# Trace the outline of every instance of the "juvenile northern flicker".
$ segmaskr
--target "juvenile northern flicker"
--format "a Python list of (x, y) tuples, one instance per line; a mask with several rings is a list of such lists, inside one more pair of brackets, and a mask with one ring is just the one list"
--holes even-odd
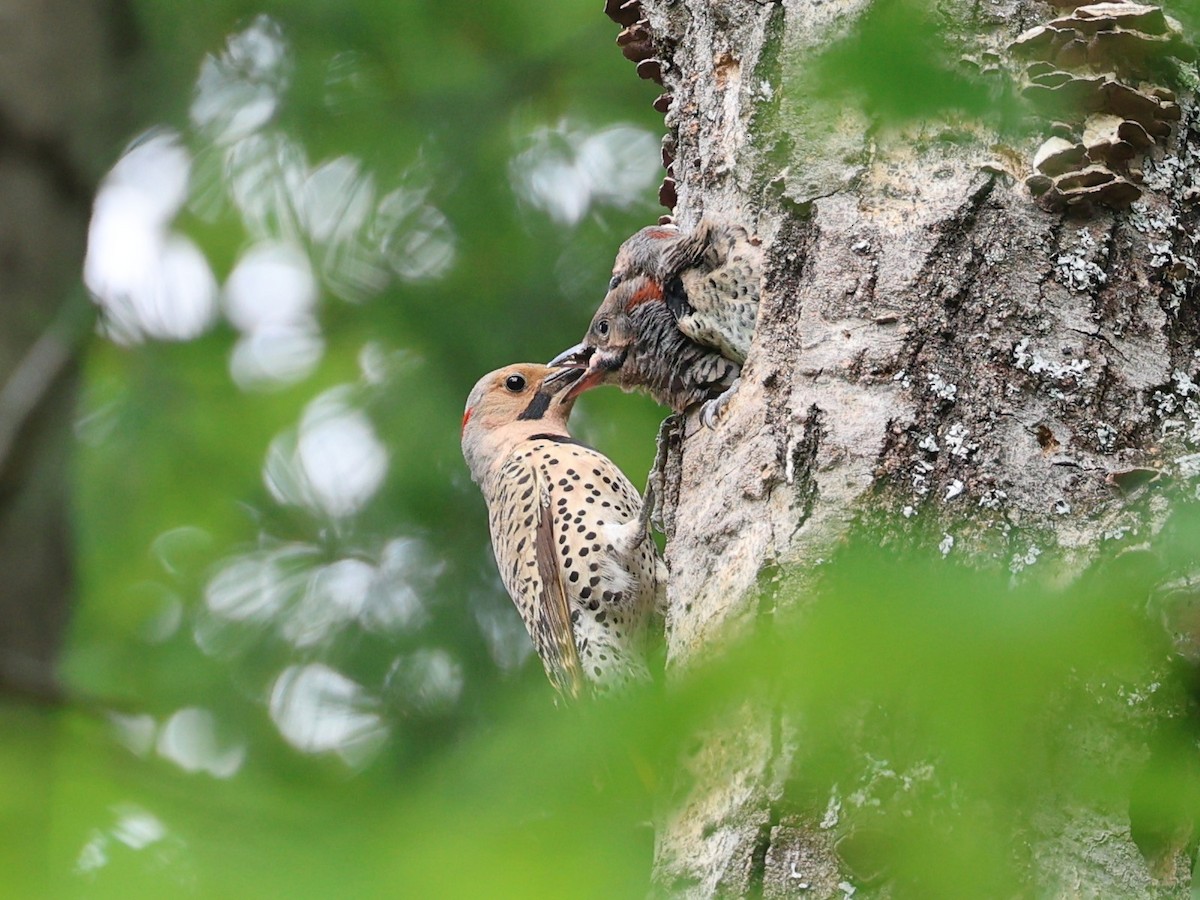
[(587, 372), (571, 389), (572, 397), (597, 384), (613, 383), (627, 390), (642, 388), (678, 413), (701, 401), (718, 400), (705, 408), (705, 421), (710, 425), (738, 377), (753, 336), (758, 311), (761, 249), (740, 226), (703, 220), (693, 232), (683, 233), (673, 226), (652, 226), (642, 229), (623, 243), (617, 254), (608, 293), (595, 315), (582, 343), (561, 353), (551, 364), (587, 365)]
[(462, 450), (474, 481), (480, 486), (488, 507), (492, 546), (503, 583), (518, 608), (553, 686), (570, 699), (587, 689), (603, 692), (649, 677), (645, 656), (647, 627), (666, 576), (648, 528), (648, 518), (637, 490), (608, 458), (570, 437), (566, 423), (575, 399), (568, 392), (583, 374), (582, 368), (557, 368), (517, 363), (487, 374), (471, 390), (463, 419)]

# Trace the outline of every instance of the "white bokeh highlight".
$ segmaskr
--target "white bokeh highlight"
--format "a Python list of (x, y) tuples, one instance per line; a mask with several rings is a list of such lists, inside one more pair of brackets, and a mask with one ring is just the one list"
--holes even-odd
[(387, 737), (387, 729), (377, 711), (378, 703), (357, 683), (324, 663), (289, 666), (277, 677), (271, 689), (268, 706), (271, 718), (283, 737), (298, 750), (312, 754), (334, 752), (351, 764), (358, 764), (373, 754)]
[(415, 631), (429, 619), (425, 599), (446, 567), (422, 538), (400, 537), (387, 541), (374, 558), (347, 556), (330, 562), (319, 547), (297, 542), (251, 551), (225, 560), (204, 588), (204, 605), (194, 623), (194, 639), (205, 654), (219, 656), (248, 651), (248, 647), (272, 634), (298, 649), (309, 650), (335, 639), (347, 628), (392, 635)]
[(456, 704), (463, 688), (464, 678), (462, 667), (449, 652), (440, 648), (423, 648), (399, 657), (393, 664), (387, 678), (387, 687), (400, 695), (406, 708), (427, 715), (445, 714)]
[(231, 375), (240, 387), (251, 390), (281, 388), (302, 380), (312, 373), (323, 355), (324, 343), (316, 317), (318, 286), (307, 255), (298, 245), (289, 242), (268, 240), (254, 244), (243, 253), (228, 277), (222, 296), (226, 317), (241, 333), (232, 353), (230, 363)]
[(217, 320), (217, 283), (206, 258), (192, 240), (169, 227), (187, 198), (190, 157), (175, 132), (151, 132), (132, 144), (102, 182), (94, 202), (84, 266), (84, 282), (103, 312), (102, 329), (113, 341), (129, 345), (149, 338), (181, 341), (199, 337)]
[(524, 147), (510, 164), (510, 178), (515, 191), (521, 199), (546, 213), (555, 221), (564, 225), (576, 225), (596, 204), (628, 209), (653, 186), (659, 172), (660, 154), (658, 140), (645, 130), (621, 124), (592, 131), (577, 123), (562, 119), (556, 125), (535, 127), (524, 139)]
[(193, 124), (219, 142), (228, 143), (250, 135), (271, 121), (279, 107), (281, 95), (287, 86), (290, 72), (288, 49), (280, 27), (268, 16), (260, 15), (244, 30), (229, 37), (223, 54), (206, 56), (202, 64), (189, 114)]
[(264, 481), (277, 502), (306, 507), (312, 512), (340, 519), (356, 514), (368, 503), (382, 484), (388, 468), (388, 453), (366, 414), (350, 403), (350, 389), (344, 386), (326, 391), (308, 404), (296, 430), (282, 433), (271, 443), (264, 468)]
[(295, 647), (306, 647), (316, 645), (346, 624), (359, 619), (369, 601), (369, 596), (377, 577), (375, 567), (362, 560), (347, 558), (319, 567), (312, 572), (303, 594), (288, 616), (282, 622), (282, 635)]
[(184, 341), (203, 335), (219, 318), (218, 283), (202, 250), (173, 224), (183, 209), (212, 226), (236, 219), (250, 240), (222, 292), (224, 313), (240, 334), (230, 356), (230, 376), (245, 390), (273, 390), (297, 383), (312, 375), (326, 351), (316, 309), (322, 293), (357, 303), (379, 294), (395, 280), (415, 282), (442, 277), (454, 262), (457, 240), (448, 219), (428, 201), (429, 179), (412, 170), (386, 186), (357, 157), (345, 154), (311, 165), (305, 146), (277, 123), (291, 77), (291, 52), (280, 25), (261, 14), (244, 30), (231, 36), (222, 52), (205, 57), (198, 74), (187, 139), (171, 130), (154, 130), (133, 144), (104, 180), (95, 202), (84, 274), (86, 283), (103, 312), (101, 332), (127, 346), (149, 339)]
[(239, 771), (245, 759), (247, 747), (239, 742), (222, 742), (218, 736), (218, 723), (214, 714), (206, 709), (191, 707), (179, 710), (170, 716), (159, 731), (156, 747), (158, 754), (190, 773), (204, 773), (220, 779), (228, 779)]

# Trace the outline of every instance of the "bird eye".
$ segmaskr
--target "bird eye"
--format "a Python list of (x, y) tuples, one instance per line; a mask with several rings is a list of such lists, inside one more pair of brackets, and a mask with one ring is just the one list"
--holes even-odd
[(507, 377), (505, 384), (506, 389), (514, 393), (518, 393), (524, 389), (526, 385), (526, 379), (520, 375), (514, 374)]
[(620, 275), (613, 275), (609, 282), (608, 286), (608, 290), (612, 290), (620, 284), (622, 279)]
[(609, 333), (610, 328), (608, 320), (601, 319), (597, 324), (596, 329), (598, 334), (603, 337), (606, 337)]

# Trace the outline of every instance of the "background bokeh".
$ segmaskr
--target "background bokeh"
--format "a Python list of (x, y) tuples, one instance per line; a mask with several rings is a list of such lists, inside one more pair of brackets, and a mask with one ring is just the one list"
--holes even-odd
[[(6, 710), (12, 755), (10, 830), (27, 838), (3, 877), (13, 897), (24, 883), (97, 896), (169, 895), (180, 888), (242, 896), (331, 896), (375, 882), (398, 840), (396, 809), (437, 759), (495, 725), (517, 698), (551, 709), (540, 667), (490, 561), (484, 505), (461, 460), (458, 431), (467, 390), (485, 371), (514, 361), (544, 361), (580, 338), (604, 290), (617, 243), (657, 217), (660, 119), (650, 107), (656, 87), (638, 80), (613, 43), (617, 30), (592, 2), (574, 0), (546, 9), (517, 2), (299, 3), (134, 4), (138, 64), (128, 89), (137, 120), (96, 197), (83, 278), (101, 310), (97, 337), (87, 349), (73, 484), (80, 585), (62, 669), (70, 700), (67, 711)], [(576, 427), (641, 481), (650, 463), (659, 411), (645, 399), (599, 396), (580, 404)]]
[[(863, 895), (886, 874), (912, 897), (1004, 896), (1024, 876), (1041, 806), (1104, 808), (1117, 824), (1136, 801), (1141, 843), (1161, 856), (1199, 804), (1188, 655), (1197, 527), (1184, 513), (1131, 568), (1116, 540), (1101, 575), (1064, 592), (1049, 555), (1023, 573), (965, 573), (938, 554), (880, 552), (880, 535), (863, 534), (831, 562), (821, 598), (794, 596), (786, 570), (763, 577), (780, 629), (734, 647), (675, 688), (581, 709), (559, 710), (491, 562), (483, 503), (458, 454), (464, 396), (481, 373), (513, 361), (543, 361), (582, 336), (623, 236), (656, 219), (661, 118), (650, 109), (656, 86), (637, 80), (596, 0), (562, 0), (549, 9), (519, 1), (135, 4), (139, 64), (130, 90), (140, 119), (97, 193), (83, 277), (101, 313), (86, 353), (72, 488), (80, 583), (62, 666), (67, 699), (57, 706), (0, 706), (0, 885), (9, 897), (644, 896), (653, 843), (652, 820), (688, 782), (678, 765), (721, 722), (741, 723), (750, 695), (805, 732), (775, 820), (835, 830)], [(597, 390), (580, 401), (573, 427), (641, 483), (652, 460), (660, 409), (642, 397)], [(867, 98), (881, 76), (853, 46), (829, 62), (855, 70)], [(989, 106), (987, 92), (962, 91), (944, 103)], [(1147, 603), (1164, 582), (1180, 585), (1166, 607)], [(906, 77), (934, 82), (942, 70), (925, 64)], [(790, 605), (807, 611), (801, 628), (785, 622)]]

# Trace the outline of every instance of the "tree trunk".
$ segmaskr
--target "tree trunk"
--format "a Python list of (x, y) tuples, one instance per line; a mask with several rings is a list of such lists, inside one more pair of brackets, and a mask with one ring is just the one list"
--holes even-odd
[[(780, 567), (803, 581), (865, 515), (905, 534), (918, 522), (933, 523), (944, 554), (1017, 570), (1054, 558), (1063, 578), (1075, 577), (1097, 558), (1106, 535), (1155, 533), (1166, 514), (1166, 503), (1130, 501), (1129, 486), (1159, 472), (1194, 477), (1200, 426), (1196, 245), (1200, 128), (1194, 96), (1173, 83), (1168, 61), (1154, 80), (1181, 93), (1154, 92), (1140, 69), (1157, 65), (1091, 50), (1071, 61), (1037, 34), (1010, 48), (1023, 30), (1074, 10), (1009, 0), (986, 6), (956, 0), (938, 5), (939, 21), (909, 21), (919, 7), (859, 3), (745, 2), (741, 0), (642, 0), (657, 63), (640, 63), (639, 74), (660, 76), (671, 98), (666, 120), (676, 220), (685, 228), (704, 214), (735, 219), (761, 236), (767, 260), (757, 334), (738, 389), (716, 431), (688, 420), (668, 442), (664, 512), (669, 570), (668, 665), (677, 673), (710, 653), (718, 636), (748, 631), (773, 614), (771, 595), (755, 588)], [(659, 884), (677, 896), (842, 896), (849, 878), (819, 822), (774, 813), (801, 730), (747, 702), (684, 763), (694, 783), (660, 825), (656, 865)], [(1020, 107), (1035, 125), (1018, 138), (1004, 132), (1004, 117), (920, 106), (904, 119), (881, 115), (852, 91), (830, 96), (837, 70), (816, 52), (849, 35), (888, 34), (889, 20), (907, 24), (875, 47), (923, 57), (901, 45), (929, 29), (932, 51), (954, 47), (946, 78), (972, 68), (1003, 110), (1048, 94), (1051, 107)], [(1056, 846), (1031, 854), (1046, 871), (1081, 896), (1173, 896), (1187, 894), (1186, 880), (1155, 878), (1111, 810), (1060, 818)], [(1135, 87), (1147, 101), (1146, 143), (1115, 162), (1096, 133), (1126, 114), (1123, 100)], [(1083, 87), (1064, 102), (1046, 69), (1069, 69)], [(1170, 54), (1188, 55), (1169, 24)]]
[(0, 572), (0, 691), (45, 700), (57, 696), (56, 662), (68, 622), (73, 566), (69, 518), (70, 454), (78, 379), (77, 353), (91, 326), (90, 305), (79, 283), (94, 186), (113, 150), (115, 81), (130, 39), (130, 21), (122, 3), (63, 0), (16, 0), (0, 5), (5, 42), (0, 61), (0, 255)]
[(70, 522), (71, 450), (79, 377), (78, 354), (90, 331), (92, 315), (80, 281), (92, 196), (96, 182), (112, 154), (119, 118), (113, 115), (116, 73), (130, 37), (122, 3), (72, 0), (6, 0), (0, 3), (0, 313), (0, 698), (5, 739), (0, 764), (22, 788), (0, 800), (0, 817), (8, 826), (5, 882), (11, 885), (47, 885), (55, 876), (47, 851), (58, 784), (55, 779), (57, 720), (41, 708), (61, 699), (57, 665), (68, 626), (74, 585), (74, 560)]

